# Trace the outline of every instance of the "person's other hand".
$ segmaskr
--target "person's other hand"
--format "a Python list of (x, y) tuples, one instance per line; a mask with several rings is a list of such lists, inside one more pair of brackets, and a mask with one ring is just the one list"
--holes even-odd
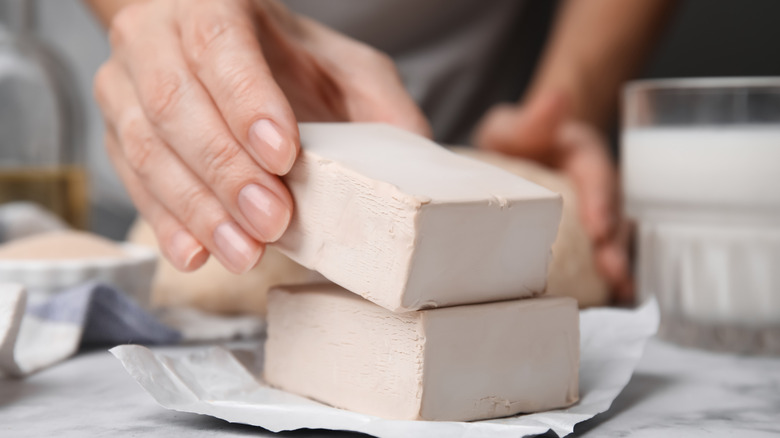
[(620, 301), (630, 299), (633, 291), (627, 256), (627, 227), (620, 214), (616, 170), (608, 153), (605, 139), (595, 128), (587, 124), (570, 118), (566, 100), (561, 95), (549, 94), (537, 96), (525, 105), (499, 105), (490, 110), (482, 120), (476, 132), (475, 143), (479, 147), (534, 160), (565, 173), (572, 180), (579, 198), (579, 213), (583, 224), (593, 243), (594, 257), (599, 271), (616, 293), (616, 299)]
[(248, 0), (151, 0), (124, 7), (113, 19), (110, 28), (112, 55), (95, 76), (95, 94), (107, 125), (106, 144), (113, 163), (140, 213), (153, 226), (164, 255), (180, 270), (195, 270), (212, 254), (235, 274), (247, 271), (259, 261), (266, 243), (276, 241), (284, 232), (292, 215), (293, 199), (280, 179), (292, 166), (300, 147), (297, 121), (385, 121), (429, 136), (427, 121), (405, 91), (390, 58), (307, 19), (292, 14), (274, 1)]

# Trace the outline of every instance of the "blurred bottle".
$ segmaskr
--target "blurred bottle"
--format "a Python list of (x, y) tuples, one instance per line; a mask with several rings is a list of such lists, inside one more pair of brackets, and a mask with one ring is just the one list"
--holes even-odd
[(52, 211), (74, 227), (83, 228), (87, 226), (88, 201), (86, 172), (83, 163), (83, 108), (77, 96), (74, 82), (69, 71), (52, 50), (36, 39), (33, 30), (35, 2), (31, 0), (0, 0), (0, 204), (15, 201), (33, 201)]

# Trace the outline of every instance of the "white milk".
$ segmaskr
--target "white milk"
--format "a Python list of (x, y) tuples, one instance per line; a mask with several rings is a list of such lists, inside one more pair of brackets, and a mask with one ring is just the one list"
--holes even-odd
[(652, 128), (628, 130), (622, 136), (622, 177), (627, 210), (639, 223), (639, 287), (641, 295), (656, 295), (666, 312), (706, 324), (731, 324), (743, 327), (780, 327), (780, 127), (756, 127), (738, 126), (717, 128)]
[(780, 208), (780, 127), (754, 127), (739, 126), (728, 128), (654, 128), (627, 130), (622, 136), (622, 166), (624, 190), (627, 198), (639, 202), (681, 203), (690, 206), (704, 204), (730, 206), (747, 206)]

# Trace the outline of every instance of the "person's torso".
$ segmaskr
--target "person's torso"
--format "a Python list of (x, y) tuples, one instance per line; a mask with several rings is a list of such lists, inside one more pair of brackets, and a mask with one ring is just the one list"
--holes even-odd
[(365, 1), (343, 0), (284, 0), (285, 4), (294, 11), (312, 18), (351, 37), (364, 42), (394, 57), (407, 89), (430, 119), (436, 140), (447, 143), (467, 143), (472, 127), (487, 109), (496, 102), (517, 99), (529, 80), (554, 4), (550, 1), (488, 0), (383, 0)]

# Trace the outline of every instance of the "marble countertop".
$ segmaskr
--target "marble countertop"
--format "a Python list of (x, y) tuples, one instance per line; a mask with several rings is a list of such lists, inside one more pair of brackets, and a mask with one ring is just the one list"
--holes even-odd
[[(674, 436), (697, 437), (780, 437), (780, 357), (746, 357), (685, 349), (652, 338), (633, 378), (609, 411), (579, 425), (572, 436), (595, 437), (661, 437)], [(232, 424), (213, 418), (163, 409), (126, 373), (118, 361), (105, 350), (92, 350), (23, 380), (0, 381), (0, 437), (38, 437), (55, 435), (59, 438), (95, 436), (186, 436), (191, 437), (278, 436), (284, 437), (357, 436), (361, 434), (310, 430), (274, 434), (259, 428)]]

